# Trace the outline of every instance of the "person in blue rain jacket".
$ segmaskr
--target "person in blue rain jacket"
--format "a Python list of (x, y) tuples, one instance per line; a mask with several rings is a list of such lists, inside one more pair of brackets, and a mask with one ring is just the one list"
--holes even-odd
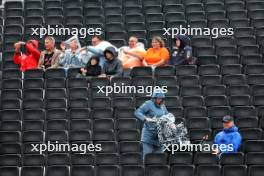
[[(228, 115), (223, 117), (223, 125), (224, 129), (215, 136), (214, 143), (218, 145), (218, 149), (215, 150), (214, 153), (215, 154), (225, 153), (238, 152), (239, 148), (241, 144), (241, 136), (239, 132), (238, 133), (238, 129), (235, 125), (234, 122), (233, 117), (232, 117)], [(222, 144), (222, 148), (221, 146)]]
[(66, 49), (64, 54), (60, 56), (62, 57), (61, 58), (59, 62), (60, 66), (64, 68), (66, 71), (70, 68), (75, 68), (82, 67), (83, 65), (81, 61), (80, 52), (80, 45), (78, 44), (78, 40), (75, 38), (68, 42), (69, 44), (69, 49)]
[(165, 95), (161, 89), (155, 89), (151, 98), (152, 99), (147, 101), (139, 107), (135, 112), (135, 116), (139, 119), (144, 122), (144, 126), (142, 130), (141, 143), (142, 141), (143, 147), (143, 157), (148, 153), (162, 153), (163, 151), (163, 147), (159, 142), (158, 138), (157, 125), (153, 122), (153, 118), (159, 118), (164, 115), (168, 114), (168, 112), (164, 102)]

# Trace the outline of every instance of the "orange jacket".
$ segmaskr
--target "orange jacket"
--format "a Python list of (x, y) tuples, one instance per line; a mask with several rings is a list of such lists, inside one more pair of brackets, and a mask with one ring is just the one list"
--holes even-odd
[(163, 47), (158, 50), (154, 50), (153, 48), (149, 48), (147, 51), (147, 53), (144, 58), (145, 62), (146, 61), (148, 65), (152, 65), (157, 63), (161, 61), (161, 59), (165, 59), (165, 63), (168, 63), (169, 57), (169, 51), (167, 50), (168, 49)]

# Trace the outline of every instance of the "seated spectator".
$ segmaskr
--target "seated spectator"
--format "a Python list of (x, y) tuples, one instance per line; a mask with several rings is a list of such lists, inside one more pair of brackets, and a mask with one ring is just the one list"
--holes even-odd
[(66, 70), (68, 70), (70, 68), (76, 68), (81, 67), (83, 66), (81, 61), (80, 54), (80, 46), (78, 40), (78, 39), (73, 38), (69, 41), (65, 42), (65, 44), (68, 44), (69, 42), (69, 49), (66, 49), (64, 53), (62, 54), (59, 62), (60, 66), (61, 66)]
[(103, 66), (103, 74), (99, 76), (102, 77), (109, 77), (118, 76), (122, 76), (123, 72), (123, 68), (122, 63), (117, 57), (117, 52), (115, 48), (113, 47), (108, 47), (104, 52), (104, 54), (106, 61)]
[(137, 38), (133, 36), (132, 35), (129, 39), (129, 46), (126, 46), (119, 49), (119, 58), (122, 62), (123, 64), (123, 68), (126, 69), (135, 67), (140, 66), (142, 66), (142, 61), (146, 53), (145, 48), (144, 50), (144, 45), (141, 43), (139, 43)]
[(189, 39), (187, 36), (181, 35), (179, 35), (175, 37), (173, 41), (174, 41), (175, 45), (172, 50), (171, 55), (169, 62), (170, 65), (182, 65), (195, 64), (195, 60), (192, 55), (192, 48), (188, 45), (189, 41)]
[(56, 50), (55, 43), (55, 39), (52, 37), (49, 36), (45, 38), (45, 50), (41, 52), (40, 59), (39, 58), (38, 68), (46, 70), (46, 69), (53, 68), (58, 68), (59, 66), (59, 62), (61, 54), (61, 51), (57, 49)]
[(238, 133), (238, 128), (235, 126), (233, 117), (227, 115), (223, 117), (223, 125), (224, 129), (215, 136), (214, 143), (218, 145), (218, 148), (214, 150), (213, 154), (227, 153), (234, 152), (238, 152), (239, 148), (241, 144), (241, 136), (239, 132)]
[[(27, 43), (20, 41), (14, 44), (15, 52), (13, 58), (15, 64), (19, 64), (20, 66), (20, 70), (23, 72), (29, 69), (34, 69), (38, 67), (38, 64), (40, 56), (40, 51), (38, 50), (39, 44), (40, 43), (36, 40), (29, 40)], [(22, 47), (25, 47), (26, 52), (24, 53), (21, 52)]]
[[(88, 46), (81, 49), (83, 50), (81, 50), (83, 55), (86, 55), (85, 57), (86, 59), (86, 64), (94, 54), (100, 57), (100, 63), (99, 61), (100, 66), (103, 66), (105, 61), (106, 61), (104, 57), (104, 52), (106, 48), (111, 46), (115, 48), (116, 49), (110, 42), (106, 41), (105, 41), (99, 36), (93, 36), (92, 39), (92, 46)], [(86, 51), (85, 54), (83, 52), (84, 51)]]
[(78, 77), (93, 76), (98, 76), (100, 75), (102, 70), (100, 65), (99, 64), (99, 57), (97, 56), (92, 56), (92, 57), (85, 67), (86, 68), (81, 68), (80, 70), (80, 74), (76, 76)]
[(153, 37), (152, 40), (152, 48), (150, 48), (148, 49), (146, 54), (143, 60), (143, 66), (152, 66), (156, 67), (158, 66), (162, 66), (168, 63), (169, 57), (169, 52), (166, 47), (165, 49), (165, 44), (163, 40), (159, 37)]

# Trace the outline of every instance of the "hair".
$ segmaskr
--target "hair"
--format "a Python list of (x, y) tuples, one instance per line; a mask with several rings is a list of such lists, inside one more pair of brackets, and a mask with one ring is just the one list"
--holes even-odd
[(98, 65), (100, 60), (99, 56), (95, 55), (91, 57), (88, 63), (88, 65), (91, 65), (91, 62), (94, 58), (97, 62), (96, 66), (97, 65)]
[(152, 41), (155, 40), (159, 42), (160, 46), (161, 47), (165, 47), (165, 43), (163, 39), (162, 38), (158, 36), (154, 36), (152, 39)]
[(129, 39), (133, 38), (136, 39), (137, 43), (138, 42), (138, 38), (135, 36), (130, 36)]
[(104, 39), (102, 37), (98, 35), (95, 35), (91, 38), (94, 39), (92, 38), (96, 38), (101, 41)]
[(44, 39), (47, 40), (48, 40), (55, 44), (55, 40), (54, 37), (48, 36)]

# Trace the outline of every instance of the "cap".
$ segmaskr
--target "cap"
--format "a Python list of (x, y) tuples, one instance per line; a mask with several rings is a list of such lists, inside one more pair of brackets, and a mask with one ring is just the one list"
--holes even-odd
[(232, 117), (228, 115), (226, 116), (224, 116), (222, 122), (233, 122), (234, 121), (233, 117)]

